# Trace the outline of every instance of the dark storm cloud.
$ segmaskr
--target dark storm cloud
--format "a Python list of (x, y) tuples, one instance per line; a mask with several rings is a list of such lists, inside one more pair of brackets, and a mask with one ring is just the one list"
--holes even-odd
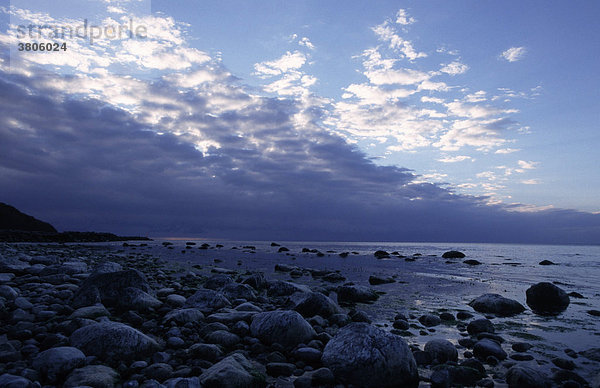
[[(293, 100), (261, 98), (254, 101), (246, 94), (228, 84), (223, 96), (250, 104), (210, 116), (210, 97), (199, 92), (180, 93), (164, 81), (149, 86), (150, 93), (178, 98), (182, 105), (144, 101), (142, 113), (135, 115), (96, 99), (76, 97), (44, 85), (44, 76), (30, 78), (2, 73), (0, 81), (0, 201), (9, 203), (52, 223), (60, 229), (103, 230), (126, 234), (183, 235), (256, 239), (438, 241), (586, 242), (598, 243), (600, 234), (600, 216), (568, 210), (559, 210), (530, 213), (508, 212), (505, 207), (484, 205), (484, 199), (457, 195), (438, 185), (415, 182), (416, 176), (408, 169), (375, 165), (362, 153), (331, 133), (313, 126), (298, 130), (291, 117), (301, 109)], [(200, 126), (203, 136), (220, 144), (204, 153), (195, 148), (189, 133), (175, 134), (168, 128), (174, 126)], [(176, 112), (175, 116), (150, 125), (143, 119), (155, 109)], [(319, 108), (312, 110), (314, 122), (318, 121)], [(184, 115), (182, 106), (192, 110)]]

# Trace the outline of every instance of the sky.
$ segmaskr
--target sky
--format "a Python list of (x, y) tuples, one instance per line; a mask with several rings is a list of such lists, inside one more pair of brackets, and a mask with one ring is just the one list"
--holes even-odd
[[(16, 0), (0, 2), (0, 59), (0, 199), (51, 223), (61, 230), (97, 230), (165, 236), (307, 240), (433, 241), (600, 243), (600, 183), (598, 146), (600, 142), (600, 26), (600, 3), (585, 1), (516, 1), (494, 2), (456, 1), (296, 1), (73, 1)], [(19, 43), (57, 43), (55, 52), (19, 51)]]

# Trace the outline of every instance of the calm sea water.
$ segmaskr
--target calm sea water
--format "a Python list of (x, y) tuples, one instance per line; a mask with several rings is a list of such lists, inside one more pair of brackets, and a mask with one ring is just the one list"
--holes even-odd
[[(473, 311), (468, 305), (469, 301), (484, 293), (493, 292), (518, 301), (526, 307), (525, 290), (537, 282), (553, 282), (567, 292), (575, 291), (583, 295), (583, 299), (571, 298), (571, 303), (566, 311), (556, 317), (544, 317), (533, 314), (530, 310), (511, 318), (497, 318), (493, 320), (499, 332), (507, 341), (505, 349), (509, 351), (511, 343), (522, 341), (533, 343), (534, 347), (530, 352), (536, 357), (535, 366), (550, 369), (552, 364), (547, 361), (553, 356), (565, 357), (563, 350), (569, 348), (579, 351), (600, 346), (600, 318), (588, 314), (587, 310), (600, 310), (600, 246), (582, 246), (443, 243), (277, 242), (288, 248), (290, 252), (278, 253), (278, 247), (270, 247), (271, 242), (239, 241), (170, 240), (175, 244), (171, 251), (161, 246), (162, 239), (151, 243), (148, 249), (158, 256), (171, 261), (222, 267), (265, 271), (267, 277), (290, 280), (289, 274), (273, 272), (274, 264), (281, 263), (307, 268), (326, 268), (339, 271), (352, 283), (366, 285), (371, 274), (396, 276), (397, 283), (372, 287), (385, 293), (375, 304), (358, 306), (368, 313), (378, 325), (390, 329), (392, 319), (398, 311), (407, 310), (417, 315), (427, 312), (442, 312)], [(406, 338), (408, 342), (422, 344), (433, 338), (446, 338), (456, 343), (461, 336), (455, 326), (440, 325), (431, 333), (424, 335), (413, 329), (415, 336)], [(458, 250), (466, 253), (466, 258), (480, 261), (482, 265), (470, 266), (457, 259), (450, 264), (440, 256), (447, 250)], [(600, 370), (600, 364), (579, 357), (580, 373), (587, 378), (593, 378), (595, 371)], [(404, 258), (377, 259), (372, 255), (376, 250), (395, 251), (402, 255), (416, 259), (408, 263)], [(307, 275), (292, 281), (322, 287), (321, 282)], [(218, 249), (199, 250), (197, 245), (205, 242), (214, 245), (219, 243), (225, 246)], [(303, 247), (320, 250), (326, 256), (318, 257), (313, 253), (300, 253)], [(198, 244), (192, 249), (185, 249), (185, 241), (194, 241)], [(542, 266), (538, 263), (546, 258), (557, 265)], [(357, 252), (345, 258), (339, 256), (339, 252)], [(249, 245), (257, 247), (253, 252), (242, 248)]]

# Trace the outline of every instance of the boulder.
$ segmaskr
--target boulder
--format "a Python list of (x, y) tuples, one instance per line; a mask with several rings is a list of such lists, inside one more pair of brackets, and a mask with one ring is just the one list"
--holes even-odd
[(438, 315), (430, 314), (425, 314), (419, 317), (419, 322), (425, 326), (427, 327), (431, 327), (439, 325), (441, 323), (441, 319)]
[(138, 311), (147, 311), (151, 309), (155, 309), (161, 306), (163, 302), (161, 302), (153, 296), (146, 292), (138, 288), (132, 287), (128, 287), (123, 290), (123, 294), (121, 299), (119, 303), (120, 308), (129, 310), (132, 309)]
[(494, 333), (495, 331), (493, 323), (487, 319), (477, 319), (470, 322), (467, 326), (467, 332), (472, 335), (476, 335), (480, 333)]
[(124, 324), (110, 321), (106, 321), (98, 323), (93, 323), (82, 327), (73, 332), (70, 338), (71, 345), (81, 350), (87, 355), (92, 355), (104, 360), (115, 359), (139, 359), (158, 350), (159, 347), (156, 341), (137, 330)]
[(292, 347), (310, 341), (316, 334), (311, 325), (296, 311), (270, 311), (256, 314), (253, 318), (250, 327), (251, 335), (259, 339), (263, 342), (269, 344), (276, 342), (284, 346)]
[(234, 353), (204, 371), (200, 377), (200, 381), (203, 387), (220, 388), (246, 388), (262, 387), (266, 386), (266, 376), (259, 371), (255, 366), (240, 353)]
[(226, 285), (219, 290), (230, 300), (239, 299), (244, 299), (248, 301), (254, 301), (256, 298), (256, 294), (253, 288), (247, 284), (231, 283)]
[(290, 282), (276, 280), (269, 283), (267, 294), (269, 297), (288, 296), (293, 294), (297, 292), (311, 292), (310, 288), (304, 285), (301, 285)]
[(491, 355), (499, 360), (504, 360), (507, 356), (506, 352), (502, 349), (501, 345), (495, 341), (485, 338), (480, 340), (474, 345), (473, 350), (473, 354), (478, 358), (484, 360)]
[(60, 381), (74, 369), (84, 365), (86, 359), (84, 353), (78, 349), (73, 347), (55, 347), (44, 351), (38, 354), (33, 361), (33, 368), (46, 380), (51, 383), (55, 383)]
[(551, 386), (550, 380), (541, 372), (532, 368), (520, 365), (515, 365), (508, 370), (505, 377), (507, 385), (511, 388), (550, 388)]
[(193, 377), (187, 378), (179, 377), (177, 378), (173, 378), (168, 380), (163, 383), (166, 388), (202, 388), (199, 377)]
[(99, 302), (106, 306), (129, 309), (132, 297), (127, 297), (127, 293), (132, 293), (131, 289), (135, 289), (151, 296), (152, 291), (144, 275), (140, 272), (131, 268), (130, 270), (106, 273), (94, 273), (87, 278), (82, 284), (77, 292), (73, 297), (72, 304), (75, 308), (93, 305)]
[(298, 311), (303, 317), (312, 317), (316, 315), (327, 318), (334, 314), (341, 312), (339, 306), (330, 298), (319, 292), (311, 292), (307, 293), (303, 292), (293, 294), (289, 299), (293, 306), (294, 310)]
[(229, 300), (221, 293), (213, 290), (204, 289), (200, 289), (191, 296), (187, 298), (185, 305), (187, 307), (192, 307), (198, 309), (204, 313), (208, 313), (221, 308), (225, 307), (229, 307), (231, 304)]
[(26, 378), (19, 376), (14, 375), (7, 373), (3, 373), (5, 374), (0, 375), (0, 387), (5, 388), (36, 388), (40, 385), (35, 384)]
[(193, 308), (186, 308), (184, 309), (178, 309), (172, 310), (163, 317), (163, 322), (168, 323), (173, 321), (180, 325), (184, 325), (187, 323), (200, 321), (204, 319), (204, 315), (199, 309)]
[(211, 276), (207, 279), (203, 285), (207, 289), (217, 290), (226, 285), (234, 282), (234, 279), (230, 275), (222, 274), (216, 274)]
[(107, 261), (105, 262), (99, 263), (98, 265), (94, 267), (93, 272), (93, 274), (111, 273), (118, 272), (123, 270), (122, 266), (115, 262)]
[(84, 367), (74, 370), (67, 378), (63, 386), (65, 388), (83, 387), (106, 388), (111, 388), (116, 386), (119, 380), (119, 374), (112, 368), (102, 365), (89, 365)]
[(437, 363), (442, 364), (448, 361), (452, 361), (456, 362), (458, 358), (458, 352), (455, 346), (450, 342), (444, 339), (434, 339), (427, 342), (423, 350), (431, 355), (432, 360), (437, 360)]
[(506, 298), (498, 294), (488, 293), (480, 296), (471, 301), (469, 305), (475, 310), (482, 313), (488, 313), (495, 314), (499, 316), (510, 316), (518, 314), (524, 311), (525, 307), (515, 300)]
[(110, 316), (110, 314), (106, 308), (100, 304), (98, 305), (82, 307), (74, 311), (69, 317), (69, 319), (84, 318), (91, 319), (95, 319), (104, 316)]
[(465, 257), (465, 254), (459, 251), (451, 250), (452, 251), (448, 251), (442, 254), (442, 258), (450, 259), (463, 258)]
[(337, 288), (338, 300), (339, 303), (370, 303), (377, 300), (379, 296), (375, 291), (367, 287), (363, 286), (341, 286)]
[(341, 329), (328, 343), (323, 352), (322, 361), (324, 365), (331, 370), (337, 379), (347, 384), (364, 387), (417, 387), (419, 382), (416, 363), (407, 344), (402, 338), (365, 323), (351, 323)]
[(540, 315), (554, 315), (558, 314), (566, 309), (570, 303), (570, 299), (566, 292), (552, 283), (546, 282), (541, 282), (532, 286), (526, 290), (526, 302), (533, 312)]

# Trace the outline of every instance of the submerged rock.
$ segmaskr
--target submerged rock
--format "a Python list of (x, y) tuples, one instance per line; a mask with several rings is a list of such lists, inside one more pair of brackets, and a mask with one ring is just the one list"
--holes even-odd
[(526, 303), (536, 314), (543, 315), (556, 315), (565, 310), (568, 306), (570, 302), (569, 296), (561, 289), (552, 283), (546, 282), (541, 282), (530, 287), (526, 292)]
[(490, 313), (502, 316), (510, 316), (518, 314), (524, 311), (525, 307), (515, 300), (509, 299), (497, 294), (484, 294), (472, 300), (469, 304), (476, 311), (484, 313)]
[(507, 355), (499, 343), (490, 339), (485, 338), (475, 343), (473, 350), (473, 354), (478, 358), (484, 360), (488, 357), (492, 356), (500, 360), (506, 359)]
[(417, 387), (419, 379), (415, 360), (406, 342), (400, 337), (389, 333), (365, 323), (352, 323), (341, 329), (328, 343), (323, 352), (322, 363), (331, 370), (337, 379), (347, 384), (363, 387)]
[(374, 285), (393, 283), (397, 280), (391, 277), (382, 277), (374, 275), (369, 276), (369, 284)]

